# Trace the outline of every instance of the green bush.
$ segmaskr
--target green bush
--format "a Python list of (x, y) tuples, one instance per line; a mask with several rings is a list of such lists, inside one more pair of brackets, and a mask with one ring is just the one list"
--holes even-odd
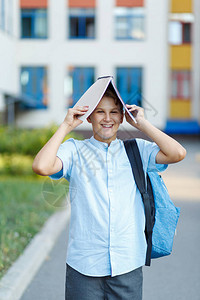
[[(35, 177), (39, 177), (32, 170), (32, 166), (33, 160), (36, 155), (40, 150), (47, 142), (51, 138), (58, 128), (58, 126), (52, 124), (51, 126), (40, 129), (23, 129), (4, 126), (0, 126), (0, 176), (5, 175), (20, 175), (30, 175)], [(65, 137), (64, 141), (70, 138), (82, 139), (82, 136), (71, 132)]]
[(16, 154), (3, 154), (1, 155), (0, 156), (0, 175), (33, 175), (35, 174), (32, 170), (33, 157), (31, 156)]
[[(59, 127), (53, 124), (51, 126), (40, 129), (27, 129), (15, 128), (4, 126), (0, 126), (0, 153), (5, 153), (10, 154), (17, 153), (19, 154), (35, 156), (49, 139), (51, 138), (58, 128)], [(77, 139), (83, 138), (79, 135), (72, 132), (66, 136), (65, 140), (73, 137)]]

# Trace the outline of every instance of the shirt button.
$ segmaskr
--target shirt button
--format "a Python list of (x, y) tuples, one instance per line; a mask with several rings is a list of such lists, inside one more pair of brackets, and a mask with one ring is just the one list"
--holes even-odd
[(111, 192), (112, 192), (112, 189), (108, 190)]
[(114, 230), (113, 226), (111, 229), (111, 232), (115, 231)]
[(112, 212), (115, 210), (112, 206), (111, 209)]

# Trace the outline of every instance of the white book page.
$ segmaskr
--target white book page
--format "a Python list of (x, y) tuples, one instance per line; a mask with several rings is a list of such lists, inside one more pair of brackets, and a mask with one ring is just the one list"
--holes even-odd
[(93, 111), (98, 104), (106, 90), (112, 78), (111, 76), (107, 77), (103, 77), (97, 80), (81, 97), (75, 105), (74, 107), (79, 106), (89, 106), (89, 108), (87, 112), (82, 116), (78, 117), (80, 120), (84, 121)]

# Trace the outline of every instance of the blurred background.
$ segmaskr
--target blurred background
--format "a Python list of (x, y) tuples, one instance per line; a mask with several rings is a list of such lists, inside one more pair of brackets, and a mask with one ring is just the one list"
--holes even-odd
[[(124, 101), (141, 105), (145, 108), (147, 117), (152, 123), (168, 133), (196, 134), (200, 132), (200, 22), (200, 2), (196, 0), (167, 0), (163, 1), (155, 0), (87, 0), (83, 1), (75, 0), (14, 0), (0, 0), (0, 106), (1, 124), (14, 124), (19, 127), (28, 128), (42, 127), (54, 122), (58, 125), (62, 122), (68, 107), (72, 107), (89, 87), (99, 76), (112, 75), (119, 91)], [(90, 126), (85, 122), (78, 130), (89, 130)], [(124, 128), (132, 129), (125, 123)]]
[[(63, 209), (63, 202), (68, 191), (68, 181), (61, 181), (57, 184), (49, 179), (35, 174), (31, 168), (34, 157), (55, 132), (66, 116), (67, 110), (75, 104), (86, 90), (101, 76), (112, 75), (115, 83), (125, 103), (141, 105), (145, 110), (145, 116), (153, 124), (182, 143), (187, 151), (187, 157), (179, 164), (171, 165), (163, 175), (172, 199), (182, 209), (174, 244), (172, 256), (153, 262), (151, 268), (144, 268), (145, 282), (144, 299), (199, 300), (200, 290), (199, 254), (200, 242), (199, 230), (200, 198), (200, 0), (194, 0), (0, 0), (0, 279), (3, 277), (51, 215)], [(65, 259), (67, 243), (66, 238), (68, 227), (65, 227), (57, 243), (33, 279), (33, 273), (30, 285), (23, 287), (24, 294), (22, 300), (40, 299), (45, 300), (64, 299)], [(92, 133), (90, 124), (84, 122), (64, 139), (71, 137), (78, 139), (90, 137)], [(142, 135), (124, 120), (118, 135), (123, 139)], [(0, 281), (0, 297), (9, 290), (9, 282), (6, 276), (5, 287)], [(10, 281), (10, 288), (14, 284)]]

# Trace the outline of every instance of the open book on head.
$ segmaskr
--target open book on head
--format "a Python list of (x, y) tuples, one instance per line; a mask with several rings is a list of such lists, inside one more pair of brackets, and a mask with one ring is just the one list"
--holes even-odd
[(113, 80), (113, 76), (105, 76), (103, 77), (99, 77), (95, 83), (89, 87), (89, 89), (85, 92), (74, 106), (74, 107), (79, 106), (89, 106), (89, 110), (84, 114), (86, 115), (78, 117), (79, 119), (83, 121), (91, 114), (98, 104), (102, 98), (105, 92), (108, 87), (113, 90), (116, 95), (123, 105), (124, 108), (130, 116), (134, 121), (136, 123), (137, 123), (135, 119), (131, 113), (130, 113), (120, 95), (119, 92), (116, 87)]

